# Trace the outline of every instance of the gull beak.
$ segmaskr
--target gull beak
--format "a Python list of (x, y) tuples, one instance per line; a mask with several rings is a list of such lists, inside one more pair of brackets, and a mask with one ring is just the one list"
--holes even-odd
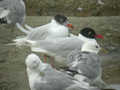
[(98, 34), (94, 36), (96, 37), (94, 38), (104, 39), (104, 37), (102, 35)]
[(72, 24), (67, 24), (66, 26), (72, 29), (74, 28)]

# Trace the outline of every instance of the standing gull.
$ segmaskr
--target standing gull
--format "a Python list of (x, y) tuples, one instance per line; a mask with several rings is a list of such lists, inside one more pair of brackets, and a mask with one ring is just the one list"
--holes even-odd
[(22, 24), (24, 23), (25, 15), (25, 5), (23, 0), (0, 0), (0, 23), (3, 24), (13, 24), (17, 25)]
[(69, 28), (73, 28), (72, 23), (71, 25), (68, 21), (68, 18), (66, 16), (58, 14), (59, 15), (54, 16), (54, 17), (51, 21), (50, 23), (44, 25), (34, 28), (30, 29), (32, 30), (27, 30), (22, 27), (19, 27), (19, 29), (23, 31), (23, 32), (27, 34), (26, 38), (25, 36), (26, 40), (36, 41), (39, 40), (43, 40), (51, 38), (67, 37), (69, 36)]
[[(68, 37), (70, 33), (69, 32), (69, 28), (73, 28), (72, 23), (71, 25), (68, 21), (68, 18), (67, 17), (63, 15), (57, 14), (51, 21), (51, 22), (42, 26), (35, 28), (31, 30), (26, 30), (21, 26), (19, 26), (19, 29), (28, 35), (24, 36), (26, 37), (15, 39), (14, 41), (19, 43), (16, 44), (20, 45), (27, 44), (23, 42), (29, 41), (29, 42), (41, 40), (53, 39), (60, 38)], [(46, 60), (46, 57), (45, 58)]]
[(77, 81), (72, 77), (68, 75), (65, 73), (58, 71), (55, 69), (54, 69), (48, 64), (43, 63), (38, 56), (34, 54), (31, 54), (27, 56), (26, 60), (27, 72), (30, 88), (32, 90), (76, 90), (74, 89), (79, 90), (99, 90), (98, 88), (89, 86), (89, 84), (86, 85), (87, 82), (83, 81), (81, 82)]
[(65, 62), (68, 54), (75, 49), (80, 49), (82, 45), (86, 42), (90, 41), (92, 44), (92, 42), (97, 43), (96, 38), (101, 38), (99, 34), (98, 36), (93, 29), (89, 28), (85, 28), (81, 30), (79, 35), (77, 36), (68, 37), (64, 38), (53, 39), (41, 40), (34, 42), (33, 41), (31, 47), (32, 51), (37, 52), (39, 52), (47, 54), (51, 56), (55, 57), (55, 60), (62, 63), (67, 63)]

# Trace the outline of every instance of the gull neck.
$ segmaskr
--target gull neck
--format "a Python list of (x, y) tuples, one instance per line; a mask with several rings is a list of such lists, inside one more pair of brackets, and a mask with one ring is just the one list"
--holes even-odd
[(78, 37), (84, 42), (93, 41), (97, 41), (94, 39), (88, 38), (84, 36), (81, 34), (79, 34)]

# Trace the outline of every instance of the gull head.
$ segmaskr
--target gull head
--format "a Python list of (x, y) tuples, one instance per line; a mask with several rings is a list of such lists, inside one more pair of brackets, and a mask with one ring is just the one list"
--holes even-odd
[(81, 51), (83, 51), (95, 53), (97, 54), (100, 50), (101, 48), (97, 42), (93, 41), (89, 41), (89, 42), (84, 43), (81, 48)]
[(103, 36), (99, 34), (96, 34), (95, 30), (91, 28), (87, 27), (85, 28), (83, 28), (79, 33), (79, 37), (81, 35), (87, 38), (91, 39), (95, 39), (100, 38), (98, 39), (103, 39)]
[(61, 25), (63, 25), (69, 28), (73, 29), (73, 25), (69, 23), (69, 21), (67, 17), (63, 15), (59, 14), (58, 14), (54, 16), (54, 20)]
[(26, 66), (31, 69), (35, 69), (38, 68), (41, 63), (41, 60), (40, 59), (36, 54), (32, 53), (33, 54), (29, 54), (26, 59)]

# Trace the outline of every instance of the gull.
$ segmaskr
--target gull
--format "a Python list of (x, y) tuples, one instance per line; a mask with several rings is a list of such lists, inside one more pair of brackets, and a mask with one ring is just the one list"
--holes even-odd
[(99, 90), (98, 88), (90, 86), (89, 85), (88, 83), (84, 81), (80, 82), (76, 80), (71, 76), (70, 76), (67, 74), (59, 71), (51, 67), (51, 65), (47, 64), (42, 62), (41, 60), (36, 54), (32, 53), (33, 54), (29, 54), (26, 59), (25, 61), (27, 69), (26, 67), (26, 69), (29, 82), (30, 89), (33, 90), (76, 90), (74, 89), (79, 90)]
[(64, 37), (68, 37), (69, 35), (69, 28), (73, 28), (72, 23), (71, 25), (68, 21), (68, 18), (65, 16), (60, 14), (56, 14), (58, 15), (55, 15), (53, 19), (52, 19), (50, 23), (44, 25), (34, 28), (31, 27), (30, 30), (27, 30), (20, 26), (19, 25), (19, 29), (25, 33), (26, 34), (28, 35), (25, 36), (26, 40), (37, 41), (38, 40), (42, 40), (50, 38), (55, 38)]
[(97, 53), (98, 51), (99, 53), (100, 47), (97, 43), (86, 42), (88, 43), (84, 43), (82, 47), (81, 46), (81, 50), (78, 49), (74, 50), (70, 53), (69, 54), (67, 58), (68, 64), (69, 62), (68, 67), (69, 67), (68, 71), (70, 70), (78, 72), (79, 73), (74, 76), (74, 77), (78, 79), (79, 80), (80, 80), (82, 79), (78, 76), (82, 74), (83, 75), (89, 79), (91, 84), (91, 85), (95, 85), (100, 88), (102, 89), (107, 87), (107, 85), (102, 79), (102, 69), (100, 57)]
[(23, 32), (27, 35), (26, 36), (22, 38), (19, 38), (12, 41), (17, 42), (19, 42), (16, 44), (20, 45), (22, 45), (27, 44), (24, 42), (28, 41), (26, 42), (30, 41), (29, 42), (41, 40), (51, 39), (52, 37), (52, 39), (57, 38), (65, 37), (69, 37), (69, 28), (73, 28), (72, 24), (70, 24), (67, 17), (63, 15), (59, 14), (58, 14), (56, 15), (55, 15), (53, 19), (52, 19), (50, 23), (37, 27), (33, 29), (29, 30), (24, 29), (22, 26), (18, 25), (18, 28)]
[(24, 23), (25, 15), (25, 5), (23, 0), (0, 0), (0, 24), (7, 24), (22, 25)]
[(64, 38), (50, 39), (45, 40), (41, 40), (33, 42), (32, 41), (30, 46), (32, 51), (35, 52), (39, 52), (44, 53), (51, 56), (55, 58), (56, 61), (62, 63), (66, 63), (66, 59), (68, 54), (72, 51), (76, 49), (80, 49), (82, 45), (86, 42), (90, 41), (91, 43), (94, 42), (92, 43), (97, 43), (96, 38), (101, 38), (99, 34), (98, 36), (93, 29), (89, 28), (85, 28), (81, 30), (79, 35), (77, 36), (68, 37)]

